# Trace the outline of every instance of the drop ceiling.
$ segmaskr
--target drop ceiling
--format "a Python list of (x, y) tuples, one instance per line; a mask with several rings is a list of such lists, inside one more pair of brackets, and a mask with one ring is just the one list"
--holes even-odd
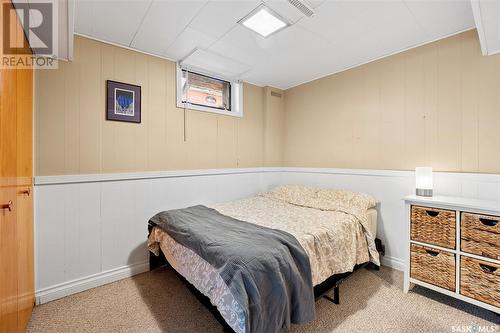
[(316, 11), (312, 17), (307, 17), (285, 0), (269, 0), (264, 3), (293, 24), (289, 27), (267, 38), (262, 37), (237, 23), (242, 18), (263, 2), (252, 0), (192, 0), (109, 0), (105, 1), (75, 0), (75, 29), (77, 33), (177, 61), (182, 59), (197, 49), (211, 55), (204, 63), (208, 67), (221, 68), (221, 58), (240, 65), (241, 72), (233, 73), (243, 80), (254, 84), (285, 89), (389, 55), (475, 27), (470, 0), (394, 0), (386, 1), (352, 0), (348, 1), (320, 0), (310, 0), (306, 2)]

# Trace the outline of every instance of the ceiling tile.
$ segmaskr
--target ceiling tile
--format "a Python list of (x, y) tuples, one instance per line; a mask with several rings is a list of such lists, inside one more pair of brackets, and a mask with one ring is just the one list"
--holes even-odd
[(210, 1), (193, 20), (189, 26), (194, 29), (202, 32), (207, 35), (217, 39), (221, 37), (234, 27), (237, 22), (259, 5), (260, 1), (256, 0), (251, 0), (247, 1)]
[(295, 23), (304, 16), (299, 10), (292, 5), (286, 0), (265, 0), (265, 4), (270, 8), (275, 11), (280, 15), (291, 23)]
[(77, 0), (75, 3), (75, 32), (87, 35), (92, 35), (92, 1)]
[(436, 0), (432, 1), (405, 0), (405, 3), (412, 13), (418, 22), (423, 28), (430, 39), (434, 39), (445, 36), (474, 27), (475, 26), (471, 7), (470, 0)]
[(188, 27), (177, 37), (177, 38), (170, 46), (164, 54), (167, 57), (175, 60), (179, 60), (185, 57), (196, 48), (204, 49), (209, 47), (213, 43), (217, 40), (216, 39), (207, 35), (206, 34)]
[[(266, 49), (266, 57), (260, 59), (259, 63), (255, 64), (254, 69), (242, 77), (256, 81), (262, 81), (267, 85), (273, 85), (279, 88), (286, 88), (290, 87), (290, 82), (303, 81), (304, 75), (308, 76), (313, 75), (317, 77), (318, 73), (318, 69), (326, 70), (332, 67), (335, 63), (337, 55), (332, 55), (330, 51), (333, 46), (326, 41), (321, 37), (306, 30), (298, 26), (293, 26), (269, 38), (270, 43)], [(301, 47), (297, 49), (297, 40), (301, 40)], [(254, 72), (258, 72), (260, 77), (256, 77)]]
[(315, 15), (311, 17), (306, 17), (297, 23), (300, 26), (323, 37), (331, 42), (335, 44), (344, 44), (358, 40), (369, 33), (366, 29), (364, 23), (360, 20), (358, 10), (340, 1), (325, 1), (318, 9)]
[[(275, 40), (271, 38), (266, 39), (246, 28), (238, 24), (228, 33), (208, 49), (219, 54), (223, 54), (231, 58), (247, 64), (252, 65), (259, 63), (266, 60), (270, 55), (269, 49), (274, 45)], [(282, 31), (275, 35), (278, 35), (284, 31)]]
[(77, 0), (75, 6), (75, 24), (76, 32), (92, 36), (93, 37), (123, 45), (129, 45), (143, 18), (150, 5), (151, 0), (137, 1), (128, 0), (119, 2), (110, 0), (100, 1)]
[(308, 1), (304, 1), (308, 4), (313, 8), (317, 8), (318, 7), (326, 1), (324, 0), (306, 0)]
[(189, 23), (206, 4), (207, 0), (187, 0), (185, 1), (154, 1), (151, 6), (131, 45), (132, 47), (155, 54), (163, 54), (183, 31)]
[(209, 51), (197, 49), (197, 50), (188, 56), (182, 63), (184, 65), (194, 69), (199, 69), (208, 73), (218, 74), (227, 78), (238, 78), (243, 73), (249, 70), (249, 66), (222, 55)]
[(359, 21), (363, 22), (369, 33), (374, 38), (378, 38), (379, 46), (384, 54), (390, 54), (397, 50), (405, 49), (411, 46), (419, 44), (425, 41), (427, 37), (426, 33), (418, 23), (412, 14), (402, 1), (378, 1), (374, 2), (370, 2), (364, 6), (364, 11), (360, 12), (358, 17)]

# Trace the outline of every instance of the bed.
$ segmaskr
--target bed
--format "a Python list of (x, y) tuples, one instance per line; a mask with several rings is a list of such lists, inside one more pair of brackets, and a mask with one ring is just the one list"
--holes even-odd
[[(379, 265), (379, 259), (374, 237), (376, 235), (377, 221), (376, 201), (370, 196), (349, 191), (329, 190), (300, 186), (280, 186), (271, 192), (262, 193), (254, 197), (215, 205), (208, 207), (226, 216), (266, 228), (285, 231), (296, 239), (307, 255), (310, 265), (311, 279), (315, 294), (326, 285), (330, 287), (332, 280), (337, 283), (344, 276), (355, 269), (369, 262)], [(162, 228), (151, 222), (147, 248), (156, 256), (162, 254), (171, 266), (198, 291), (209, 299), (211, 304), (215, 306), (226, 324), (235, 332), (248, 332), (248, 314), (235, 297), (221, 276), (218, 270), (192, 249), (178, 242)]]

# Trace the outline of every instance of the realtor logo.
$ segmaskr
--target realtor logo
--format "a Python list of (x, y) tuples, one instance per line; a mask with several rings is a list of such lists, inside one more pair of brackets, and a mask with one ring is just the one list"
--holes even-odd
[(22, 67), (42, 69), (46, 68), (50, 69), (57, 68), (57, 61), (55, 57), (57, 53), (57, 34), (56, 13), (57, 1), (46, 1), (14, 2), (3, 3), (1, 12), (2, 24), (2, 55), (0, 67), (5, 68), (24, 68)]

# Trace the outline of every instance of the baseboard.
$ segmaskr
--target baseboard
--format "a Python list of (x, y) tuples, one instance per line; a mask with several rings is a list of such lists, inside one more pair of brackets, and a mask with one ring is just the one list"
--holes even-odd
[(405, 265), (404, 260), (398, 258), (387, 256), (381, 256), (381, 263), (384, 267), (385, 266), (401, 271), (404, 271)]
[(149, 269), (149, 262), (148, 261), (125, 266), (92, 275), (63, 283), (43, 289), (37, 290), (35, 295), (36, 299), (36, 304), (42, 304), (93, 288), (107, 284), (125, 278), (148, 271)]
[[(148, 261), (125, 266), (85, 277), (35, 291), (36, 304), (42, 304), (84, 291), (93, 288), (100, 286), (145, 272), (149, 270), (149, 262)], [(381, 256), (381, 265), (402, 271), (404, 270), (404, 261), (398, 258), (387, 256)]]

